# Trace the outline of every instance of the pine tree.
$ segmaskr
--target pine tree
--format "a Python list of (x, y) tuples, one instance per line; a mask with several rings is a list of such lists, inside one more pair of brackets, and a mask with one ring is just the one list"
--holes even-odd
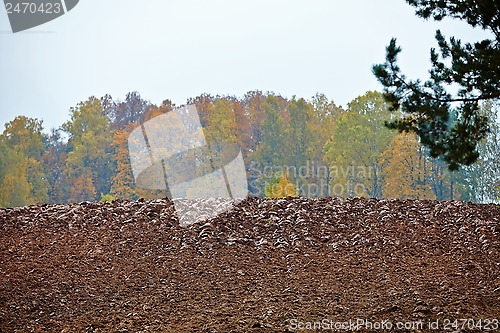
[[(428, 147), (432, 157), (442, 157), (451, 170), (456, 170), (461, 165), (469, 165), (476, 161), (479, 155), (477, 145), (488, 133), (490, 120), (479, 111), (479, 102), (486, 100), (499, 100), (500, 96), (500, 2), (489, 0), (405, 0), (416, 9), (416, 14), (425, 19), (432, 18), (439, 21), (446, 17), (461, 19), (470, 25), (492, 33), (492, 38), (474, 43), (464, 43), (452, 36), (448, 42), (439, 29), (436, 33), (439, 51), (432, 49), (430, 55), (432, 66), (429, 79), (425, 82), (409, 80), (402, 74), (397, 62), (397, 57), (402, 49), (396, 45), (396, 38), (392, 39), (387, 49), (386, 63), (373, 66), (373, 73), (384, 87), (384, 95), (393, 110), (402, 109), (406, 116), (388, 123), (388, 127), (402, 131), (416, 132), (423, 144)], [(458, 92), (454, 94), (449, 92), (450, 88), (459, 86)]]

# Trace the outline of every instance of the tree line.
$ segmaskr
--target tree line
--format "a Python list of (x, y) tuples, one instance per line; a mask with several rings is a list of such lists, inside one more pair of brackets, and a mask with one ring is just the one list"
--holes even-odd
[[(381, 93), (371, 91), (353, 100), (344, 109), (320, 93), (308, 100), (295, 97), (290, 99), (276, 94), (251, 91), (242, 97), (201, 95), (190, 99), (186, 103), (196, 105), (207, 141), (223, 141), (236, 143), (241, 147), (246, 166), (250, 195), (276, 197), (291, 195), (311, 197), (330, 196), (417, 199), (460, 200), (479, 202), (492, 202), (500, 198), (500, 128), (496, 122), (487, 138), (479, 143), (480, 159), (472, 165), (451, 172), (442, 159), (431, 157), (428, 150), (413, 133), (391, 131), (384, 124), (403, 117), (402, 113), (388, 111), (390, 107)], [(127, 144), (129, 134), (141, 123), (172, 110), (177, 107), (168, 99), (158, 106), (145, 100), (136, 92), (131, 92), (122, 100), (114, 100), (109, 94), (101, 98), (91, 97), (69, 109), (69, 121), (45, 134), (42, 120), (19, 116), (7, 123), (0, 137), (0, 206), (7, 207), (44, 203), (62, 203), (119, 199), (131, 199), (163, 197), (169, 193), (136, 188), (131, 169)], [(486, 102), (481, 105), (480, 112), (491, 119), (498, 119), (498, 104)]]

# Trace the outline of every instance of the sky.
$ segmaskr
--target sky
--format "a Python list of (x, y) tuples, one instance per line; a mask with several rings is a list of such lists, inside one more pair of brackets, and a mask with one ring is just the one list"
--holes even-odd
[(69, 109), (91, 96), (99, 97), (109, 94), (115, 99), (123, 100), (128, 92), (138, 91), (143, 98), (157, 105), (167, 98), (179, 105), (185, 104), (188, 98), (203, 94), (242, 96), (252, 90), (270, 91), (289, 98), (295, 96), (309, 99), (317, 93), (323, 93), (338, 105), (346, 106), (348, 102), (370, 90), (382, 90), (371, 71), (372, 64), (385, 62), (385, 48), (393, 36), (404, 50), (400, 57), (400, 68), (410, 78), (426, 78), (429, 67), (429, 50), (437, 45), (434, 36), (437, 28), (446, 36), (454, 36), (469, 42), (489, 37), (488, 33), (471, 27), (458, 20), (426, 21), (414, 15), (414, 9), (403, 0), (251, 0), (81, 0), (75, 8), (59, 18), (24, 32), (12, 34), (5, 9), (0, 8), (0, 126), (20, 115), (42, 119), (46, 131), (59, 126), (69, 119)]

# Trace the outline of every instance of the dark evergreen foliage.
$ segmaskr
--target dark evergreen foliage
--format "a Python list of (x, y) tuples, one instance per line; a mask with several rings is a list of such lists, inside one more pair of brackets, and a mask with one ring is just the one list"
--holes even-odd
[[(430, 57), (432, 65), (429, 78), (426, 82), (409, 80), (403, 75), (397, 64), (397, 57), (401, 50), (394, 37), (386, 50), (386, 63), (373, 66), (373, 73), (384, 87), (384, 95), (393, 110), (400, 109), (405, 113), (403, 118), (387, 123), (388, 128), (417, 133), (423, 144), (428, 147), (432, 157), (443, 157), (451, 170), (456, 170), (461, 165), (469, 165), (475, 162), (479, 156), (477, 145), (488, 133), (490, 120), (480, 112), (479, 105), (484, 100), (500, 100), (500, 0), (405, 0), (416, 9), (416, 14), (425, 19), (431, 18), (439, 21), (446, 17), (454, 18), (463, 20), (473, 27), (477, 27), (492, 33), (492, 38), (472, 43), (462, 43), (459, 39), (452, 37), (447, 40), (439, 29), (436, 34), (439, 50), (432, 49)], [(459, 86), (455, 94), (450, 93), (450, 88)]]

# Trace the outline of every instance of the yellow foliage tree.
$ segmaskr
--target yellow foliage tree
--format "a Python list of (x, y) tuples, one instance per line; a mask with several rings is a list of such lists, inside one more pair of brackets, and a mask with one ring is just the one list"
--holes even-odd
[(113, 173), (111, 148), (111, 144), (113, 139), (113, 133), (110, 129), (110, 119), (104, 115), (103, 101), (91, 96), (88, 100), (78, 103), (78, 105), (70, 110), (71, 119), (62, 126), (63, 130), (69, 135), (69, 139), (68, 144), (71, 148), (66, 161), (66, 169), (68, 180), (70, 186), (69, 193), (69, 202), (90, 201), (95, 201), (99, 200), (98, 193), (109, 193), (110, 189), (110, 180)]
[(139, 125), (133, 123), (129, 123), (124, 130), (119, 130), (115, 131), (112, 145), (114, 149), (114, 155), (113, 159), (116, 164), (116, 171), (111, 180), (112, 185), (110, 193), (113, 197), (121, 199), (136, 199), (134, 178), (133, 178), (130, 160), (128, 148), (128, 137), (131, 131)]
[(289, 196), (294, 197), (298, 197), (298, 190), (294, 184), (289, 181), (286, 175), (276, 175), (271, 181), (265, 188), (265, 196), (268, 198), (281, 198)]
[(73, 179), (73, 183), (69, 190), (69, 199), (68, 201), (73, 203), (78, 202), (87, 201), (91, 198), (96, 198), (96, 190), (90, 172), (84, 170), (80, 175)]
[(416, 199), (435, 199), (435, 195), (432, 189), (431, 183), (432, 165), (425, 153), (424, 148), (418, 141), (416, 135), (412, 133), (401, 133), (393, 138), (388, 148), (382, 155), (383, 171), (385, 181), (384, 192), (384, 197), (389, 198)]
[(2, 162), (0, 166), (0, 185), (1, 190), (0, 197), (0, 205), (5, 206), (19, 206), (33, 204), (40, 202), (48, 202), (48, 196), (47, 191), (48, 185), (43, 168), (40, 161), (44, 148), (42, 129), (42, 121), (23, 116), (19, 116), (5, 125), (5, 129), (0, 136), (0, 158)]

